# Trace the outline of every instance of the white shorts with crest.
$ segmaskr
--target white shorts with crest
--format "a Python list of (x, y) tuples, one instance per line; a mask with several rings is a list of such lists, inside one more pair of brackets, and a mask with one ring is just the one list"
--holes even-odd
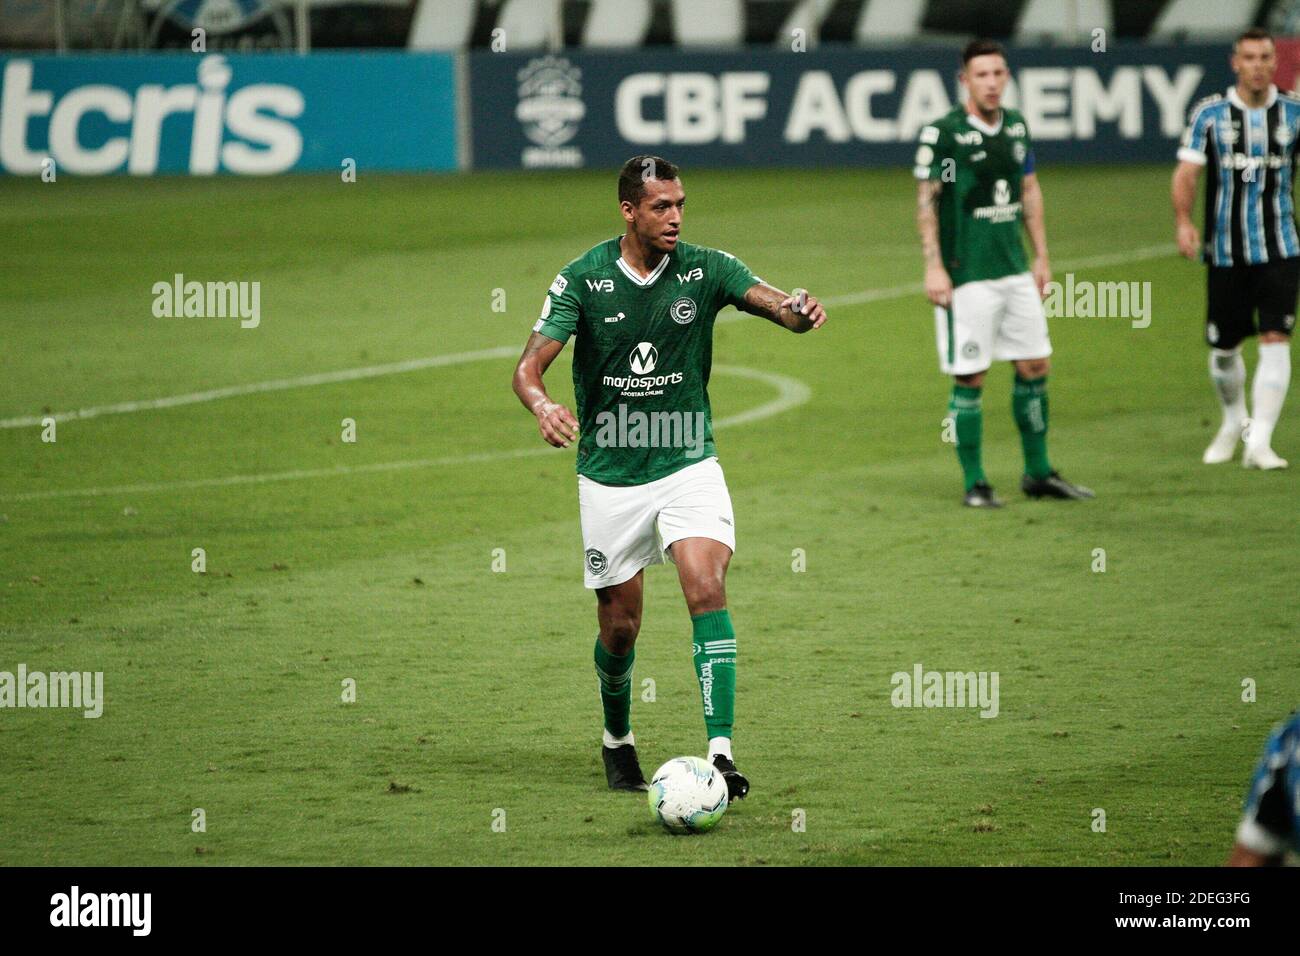
[(735, 550), (734, 515), (723, 472), (716, 457), (710, 457), (653, 482), (631, 486), (609, 486), (578, 475), (580, 514), (585, 560), (584, 586), (596, 589), (622, 584), (647, 565), (671, 562), (671, 544), (686, 537), (703, 537), (716, 540)]

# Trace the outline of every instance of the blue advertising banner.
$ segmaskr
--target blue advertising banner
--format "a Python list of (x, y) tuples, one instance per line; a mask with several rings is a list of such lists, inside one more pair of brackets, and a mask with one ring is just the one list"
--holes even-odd
[[(817, 49), (804, 53), (758, 50), (729, 52), (635, 51), (615, 53), (497, 54), (485, 51), (469, 54), (473, 161), (478, 168), (539, 168), (614, 167), (634, 154), (654, 152), (687, 166), (911, 165), (919, 129), (959, 102), (958, 53), (952, 47), (895, 50)], [(1013, 48), (1008, 52), (1013, 77), (1006, 104), (1023, 110), (1040, 162), (1171, 162), (1191, 104), (1232, 84), (1227, 45), (1153, 46), (1113, 43), (1105, 53), (1083, 48)]]
[(266, 175), (292, 171), (339, 170), (348, 158), (361, 170), (446, 170), (458, 166), (454, 59), (446, 54), (364, 53), (177, 55), (0, 56), (0, 172), (37, 176), (52, 159), (56, 172), (83, 175), (122, 173), (145, 176), (157, 173)]

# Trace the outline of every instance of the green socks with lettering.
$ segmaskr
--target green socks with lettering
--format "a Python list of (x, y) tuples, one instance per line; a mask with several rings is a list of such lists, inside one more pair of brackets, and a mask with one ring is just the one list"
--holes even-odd
[(600, 696), (604, 713), (604, 726), (607, 733), (614, 738), (625, 738), (630, 732), (631, 678), (635, 652), (634, 647), (625, 656), (618, 656), (607, 651), (597, 638), (594, 655), (595, 665), (600, 687)]
[(981, 459), (982, 425), (982, 408), (981, 389), (954, 383), (948, 408), (949, 416), (953, 421), (956, 441), (956, 451), (963, 471), (966, 492), (978, 483), (986, 481)]
[(710, 740), (720, 737), (731, 738), (733, 725), (736, 671), (736, 646), (735, 633), (728, 611), (724, 609), (692, 616), (694, 663), (701, 690), (705, 722)]
[(1048, 425), (1047, 377), (1030, 380), (1021, 379), (1017, 374), (1013, 387), (1012, 405), (1014, 418), (1020, 431), (1025, 463), (1025, 473), (1032, 478), (1046, 478), (1052, 472), (1047, 453), (1046, 440)]

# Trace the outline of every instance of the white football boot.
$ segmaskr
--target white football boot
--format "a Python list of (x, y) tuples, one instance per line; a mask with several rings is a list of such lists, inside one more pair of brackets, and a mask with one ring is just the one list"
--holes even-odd
[(1286, 469), (1289, 464), (1287, 460), (1280, 457), (1269, 447), (1252, 448), (1248, 444), (1243, 452), (1242, 464), (1244, 468), (1266, 470)]
[(1241, 440), (1244, 428), (1244, 423), (1235, 425), (1225, 422), (1221, 426), (1209, 446), (1205, 449), (1202, 459), (1205, 464), (1219, 464), (1231, 461), (1235, 453), (1237, 443)]

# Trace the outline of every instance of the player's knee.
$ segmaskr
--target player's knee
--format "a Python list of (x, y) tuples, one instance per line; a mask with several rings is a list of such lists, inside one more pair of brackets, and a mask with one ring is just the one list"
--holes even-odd
[(971, 388), (978, 388), (982, 387), (985, 375), (983, 371), (969, 375), (960, 375), (954, 376), (955, 381), (961, 386)]
[(691, 582), (684, 591), (689, 612), (692, 616), (725, 608), (725, 589), (721, 578), (711, 577)]
[(1289, 342), (1289, 335), (1283, 331), (1263, 331), (1259, 335), (1259, 342), (1262, 344), (1282, 343)]
[(639, 633), (640, 617), (629, 613), (607, 615), (601, 620), (602, 643), (610, 653), (621, 656), (627, 654), (632, 648)]
[(1045, 377), (1050, 370), (1050, 361), (1046, 358), (1041, 359), (1023, 360), (1015, 363), (1020, 377), (1024, 379), (1035, 379)]

